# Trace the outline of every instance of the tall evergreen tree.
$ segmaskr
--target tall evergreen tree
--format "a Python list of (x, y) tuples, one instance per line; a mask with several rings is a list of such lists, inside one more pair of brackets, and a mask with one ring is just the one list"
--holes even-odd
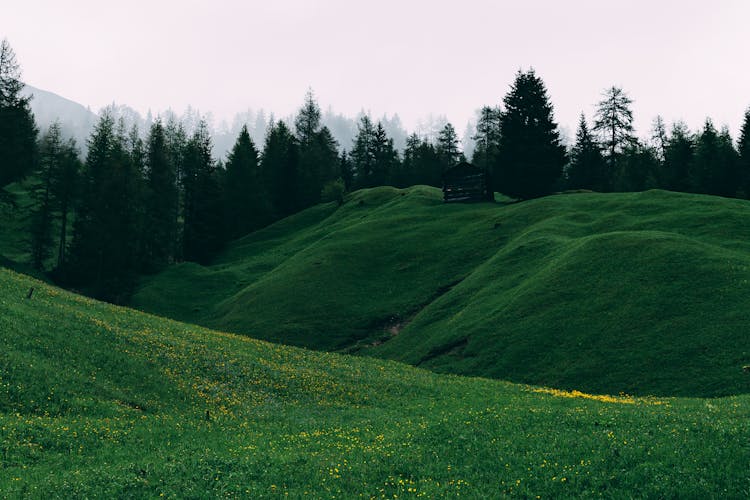
[(458, 145), (459, 142), (457, 134), (454, 127), (448, 122), (443, 128), (438, 135), (436, 146), (436, 151), (443, 171), (457, 164), (462, 155)]
[(338, 151), (337, 144), (327, 127), (321, 127), (321, 111), (311, 90), (309, 89), (304, 102), (295, 119), (295, 130), (299, 148), (299, 154), (298, 177), (294, 180), (297, 184), (294, 190), (298, 199), (298, 205), (302, 208), (307, 207), (319, 202), (322, 188), (326, 183), (338, 177)]
[(176, 166), (171, 157), (168, 145), (166, 132), (161, 120), (157, 119), (151, 126), (147, 140), (145, 164), (145, 220), (143, 238), (142, 269), (147, 272), (155, 272), (165, 267), (174, 260), (175, 241), (178, 233), (178, 192)]
[(339, 165), (339, 175), (343, 182), (345, 187), (346, 192), (352, 190), (353, 178), (353, 170), (350, 158), (346, 150), (343, 150), (340, 156)]
[(509, 93), (504, 98), (504, 112), (501, 118), (499, 157), (499, 166), (493, 174), (493, 179), (496, 183), (497, 190), (513, 197), (525, 199), (543, 196), (552, 192), (556, 183), (561, 176), (563, 167), (566, 161), (566, 151), (560, 140), (557, 125), (553, 119), (553, 109), (548, 97), (545, 85), (532, 69), (525, 73), (519, 71)]
[(42, 137), (39, 149), (40, 155), (38, 168), (36, 172), (36, 183), (33, 189), (34, 207), (31, 220), (31, 254), (33, 267), (43, 271), (45, 260), (52, 255), (53, 246), (52, 227), (54, 206), (53, 199), (53, 180), (57, 172), (61, 170), (64, 159), (64, 146), (59, 122), (54, 122)]
[(272, 207), (277, 217), (282, 217), (292, 214), (301, 208), (297, 190), (298, 188), (299, 148), (297, 140), (283, 121), (270, 124), (268, 133), (265, 141), (261, 164), (264, 180), (269, 191)]
[(355, 186), (358, 188), (373, 186), (372, 180), (376, 162), (375, 153), (375, 128), (369, 116), (363, 114), (357, 126), (358, 129), (350, 155), (355, 174), (354, 179)]
[(609, 167), (609, 176), (615, 176), (617, 172), (617, 161), (628, 146), (633, 145), (635, 140), (633, 133), (633, 117), (631, 106), (633, 102), (621, 88), (613, 86), (604, 92), (604, 99), (598, 103), (594, 126), (594, 131), (600, 134), (604, 151)]
[(177, 188), (177, 214), (178, 222), (176, 228), (176, 235), (172, 247), (171, 253), (174, 257), (175, 262), (184, 259), (183, 252), (184, 246), (183, 235), (184, 225), (179, 223), (180, 218), (184, 221), (185, 196), (184, 185), (184, 162), (188, 139), (185, 129), (181, 121), (177, 120), (174, 116), (170, 116), (164, 128), (165, 140), (165, 147), (167, 151), (168, 161), (174, 170)]
[(110, 112), (105, 112), (92, 133), (84, 173), (80, 201), (77, 207), (71, 256), (76, 284), (87, 288), (98, 298), (115, 302), (124, 302), (134, 286), (137, 269), (142, 219), (139, 207), (143, 204), (140, 191), (142, 185), (141, 172), (137, 165), (137, 153), (130, 146), (122, 123), (116, 129)]
[(225, 241), (223, 199), (223, 195), (216, 164), (212, 156), (212, 142), (206, 122), (201, 120), (196, 130), (186, 146), (184, 162), (184, 175), (183, 182), (185, 192), (183, 242), (185, 259), (206, 265), (222, 247)]
[(53, 172), (52, 183), (52, 193), (56, 201), (59, 218), (58, 257), (56, 271), (61, 274), (65, 269), (68, 244), (68, 231), (70, 215), (74, 209), (74, 204), (78, 195), (80, 174), (83, 166), (79, 157), (79, 151), (75, 141), (71, 137), (63, 149), (58, 171)]
[(750, 107), (745, 112), (743, 123), (741, 127), (740, 134), (737, 144), (738, 158), (738, 170), (740, 179), (740, 183), (743, 189), (746, 198), (750, 198)]
[(393, 143), (393, 139), (388, 137), (382, 122), (378, 122), (374, 132), (372, 145), (373, 149), (372, 155), (374, 160), (372, 172), (368, 184), (372, 186), (378, 186), (387, 184), (390, 179), (392, 173), (397, 169), (398, 159), (398, 154), (395, 149)]
[(30, 97), (24, 97), (21, 93), (24, 85), (21, 79), (21, 72), (14, 53), (7, 40), (3, 39), (0, 43), (0, 189), (10, 183), (21, 179), (34, 168), (37, 151), (37, 130), (30, 107)]
[(687, 126), (682, 122), (678, 122), (673, 125), (669, 134), (665, 151), (664, 163), (662, 177), (663, 187), (670, 190), (686, 192), (691, 190), (691, 186), (690, 169), (693, 162), (694, 150), (694, 139)]
[(491, 170), (496, 163), (500, 140), (500, 119), (502, 114), (499, 108), (485, 106), (481, 109), (476, 128), (476, 133), (472, 138), (476, 144), (472, 158), (472, 163), (489, 171)]
[(727, 197), (733, 197), (744, 196), (744, 192), (741, 185), (741, 180), (742, 176), (740, 166), (738, 153), (734, 146), (734, 142), (731, 136), (728, 128), (724, 125), (719, 134), (719, 154), (717, 167), (718, 168), (716, 194)]
[(720, 148), (719, 135), (711, 120), (707, 119), (701, 132), (697, 137), (695, 153), (690, 171), (691, 185), (691, 191), (699, 193), (712, 194), (718, 194), (720, 182), (719, 176), (719, 172), (717, 168), (720, 160)]
[(580, 119), (575, 142), (570, 155), (570, 163), (567, 170), (567, 183), (570, 189), (585, 189), (601, 191), (605, 188), (605, 163), (599, 146), (588, 127), (584, 114), (582, 112)]
[(235, 144), (227, 159), (224, 190), (226, 199), (225, 205), (226, 213), (226, 226), (229, 237), (234, 238), (244, 235), (260, 227), (269, 221), (270, 215), (270, 203), (260, 171), (258, 153), (248, 131), (247, 126), (243, 126)]

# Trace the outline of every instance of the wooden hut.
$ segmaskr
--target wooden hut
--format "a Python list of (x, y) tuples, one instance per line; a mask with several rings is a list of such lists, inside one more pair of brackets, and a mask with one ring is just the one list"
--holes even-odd
[(445, 171), (443, 175), (443, 186), (444, 202), (468, 202), (491, 201), (495, 200), (487, 170), (473, 165), (467, 162), (462, 162)]

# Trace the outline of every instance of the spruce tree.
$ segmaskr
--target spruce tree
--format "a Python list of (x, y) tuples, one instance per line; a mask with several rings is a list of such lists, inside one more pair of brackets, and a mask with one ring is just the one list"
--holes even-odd
[(699, 193), (712, 194), (718, 194), (720, 182), (720, 173), (718, 167), (720, 160), (720, 146), (719, 135), (711, 120), (707, 119), (702, 130), (697, 139), (695, 153), (690, 171), (691, 187), (691, 191)]
[(373, 151), (372, 155), (374, 160), (371, 176), (368, 183), (371, 186), (379, 186), (386, 185), (390, 180), (391, 174), (397, 169), (398, 159), (398, 154), (395, 149), (393, 143), (393, 139), (389, 138), (382, 123), (378, 122), (374, 132), (372, 144)]
[(92, 134), (85, 166), (80, 200), (77, 206), (71, 255), (74, 284), (88, 290), (98, 298), (118, 303), (124, 302), (132, 291), (137, 274), (142, 219), (140, 207), (143, 203), (141, 192), (143, 183), (138, 163), (139, 152), (129, 139), (122, 121), (116, 128), (111, 112), (107, 111), (102, 116)]
[(145, 205), (142, 262), (142, 269), (146, 272), (155, 272), (162, 269), (174, 260), (174, 243), (177, 237), (178, 213), (178, 192), (176, 166), (170, 155), (166, 132), (161, 120), (157, 119), (151, 126), (147, 140), (145, 156)]
[(493, 180), (496, 184), (496, 190), (515, 198), (526, 199), (543, 196), (552, 192), (562, 173), (566, 160), (565, 148), (560, 142), (558, 128), (553, 118), (553, 108), (549, 100), (545, 85), (532, 69), (525, 73), (519, 71), (509, 93), (504, 98), (504, 111), (501, 118), (500, 145), (498, 153), (499, 165), (493, 175)]
[(598, 102), (594, 130), (600, 134), (611, 173), (615, 171), (617, 160), (624, 150), (634, 142), (633, 116), (631, 106), (633, 102), (621, 88), (613, 86), (604, 92), (604, 99)]
[(354, 183), (357, 188), (369, 187), (373, 186), (372, 179), (376, 161), (375, 154), (375, 128), (369, 116), (363, 114), (357, 126), (358, 129), (350, 155), (354, 171)]
[(459, 141), (456, 131), (452, 124), (448, 123), (441, 129), (438, 135), (436, 146), (436, 150), (441, 167), (443, 171), (457, 164), (462, 156), (458, 145)]
[(31, 172), (35, 165), (37, 150), (37, 130), (30, 107), (30, 97), (25, 97), (20, 94), (24, 86), (21, 80), (21, 72), (14, 53), (7, 40), (3, 39), (0, 43), (0, 189), (10, 183), (21, 179)]
[(485, 106), (481, 109), (476, 128), (476, 133), (472, 138), (475, 142), (475, 148), (472, 157), (472, 163), (491, 172), (497, 161), (497, 157), (500, 140), (500, 122), (501, 112), (499, 108), (494, 108), (489, 106)]
[(275, 218), (284, 217), (296, 212), (300, 207), (298, 192), (299, 164), (299, 148), (297, 140), (283, 121), (270, 124), (261, 160), (261, 168), (270, 199)]
[(738, 173), (740, 180), (740, 185), (742, 186), (746, 198), (750, 198), (750, 107), (745, 112), (743, 123), (741, 127), (740, 134), (737, 144), (738, 158)]
[(598, 144), (589, 129), (583, 112), (580, 117), (579, 125), (576, 134), (576, 141), (571, 151), (570, 158), (570, 163), (567, 170), (567, 184), (570, 189), (586, 189), (600, 191), (605, 188), (605, 164)]
[(183, 180), (185, 196), (183, 242), (185, 259), (206, 265), (222, 247), (225, 241), (223, 199), (217, 166), (212, 156), (212, 142), (206, 122), (201, 120), (186, 147), (184, 162), (184, 176)]
[(226, 225), (228, 237), (234, 238), (244, 235), (258, 228), (267, 223), (270, 217), (270, 204), (261, 174), (259, 164), (258, 153), (246, 127), (243, 126), (235, 144), (227, 159), (224, 190), (225, 194)]
[(686, 124), (679, 122), (673, 125), (666, 145), (664, 161), (664, 172), (662, 176), (665, 188), (671, 190), (685, 192), (690, 191), (692, 187), (692, 181), (690, 171), (692, 165), (695, 152), (695, 141)]
[(53, 245), (52, 228), (54, 206), (53, 199), (53, 180), (57, 172), (61, 170), (64, 159), (64, 146), (59, 122), (54, 122), (43, 136), (40, 142), (39, 153), (40, 151), (39, 166), (36, 172), (36, 182), (33, 188), (34, 207), (31, 219), (31, 250), (32, 266), (39, 270), (44, 270), (44, 262), (52, 255)]
[(57, 274), (64, 272), (66, 261), (68, 244), (69, 221), (78, 193), (80, 174), (83, 166), (79, 157), (79, 151), (75, 141), (72, 137), (64, 146), (59, 170), (53, 173), (52, 184), (52, 190), (59, 216), (58, 256), (56, 270)]

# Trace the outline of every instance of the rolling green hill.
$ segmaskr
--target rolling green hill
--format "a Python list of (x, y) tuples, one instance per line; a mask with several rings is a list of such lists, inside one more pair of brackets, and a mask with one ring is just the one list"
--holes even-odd
[(440, 374), (389, 361), (303, 350), (213, 331), (86, 299), (0, 267), (0, 489), (4, 498), (243, 497), (383, 498), (444, 497), (493, 498), (508, 495), (532, 498), (641, 497), (684, 498), (746, 497), (750, 492), (750, 395), (713, 399), (644, 398), (600, 396)]
[(581, 193), (557, 195), (520, 203), (444, 205), (438, 189), (419, 186), (404, 190), (385, 187), (352, 193), (343, 206), (319, 205), (233, 243), (209, 268), (185, 262), (144, 281), (134, 297), (134, 306), (157, 314), (274, 341), (324, 350), (339, 350), (404, 361), (435, 370), (596, 392), (691, 396), (715, 396), (750, 392), (750, 376), (741, 369), (750, 363), (750, 205), (747, 201), (661, 191), (615, 194)]

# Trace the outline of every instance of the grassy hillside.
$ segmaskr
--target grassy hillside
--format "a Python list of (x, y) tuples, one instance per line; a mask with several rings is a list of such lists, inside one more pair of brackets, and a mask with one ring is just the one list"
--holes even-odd
[(184, 263), (144, 282), (134, 299), (135, 306), (158, 314), (275, 341), (327, 350), (341, 350), (395, 359), (437, 370), (596, 392), (710, 396), (750, 392), (750, 376), (741, 369), (750, 362), (750, 248), (750, 204), (745, 201), (659, 191), (617, 194), (582, 193), (560, 195), (514, 204), (443, 205), (438, 189), (417, 186), (406, 190), (379, 188), (354, 193), (343, 206), (321, 205), (234, 242), (211, 268)]
[[(492, 498), (506, 494), (533, 498), (596, 497), (745, 497), (750, 494), (750, 395), (716, 399), (666, 399), (600, 396), (443, 375), (388, 361), (302, 350), (211, 331), (92, 301), (0, 268), (0, 490), (5, 498), (138, 497), (200, 498), (217, 496), (347, 498), (447, 497)], [(30, 287), (36, 288), (31, 300), (25, 298)]]

